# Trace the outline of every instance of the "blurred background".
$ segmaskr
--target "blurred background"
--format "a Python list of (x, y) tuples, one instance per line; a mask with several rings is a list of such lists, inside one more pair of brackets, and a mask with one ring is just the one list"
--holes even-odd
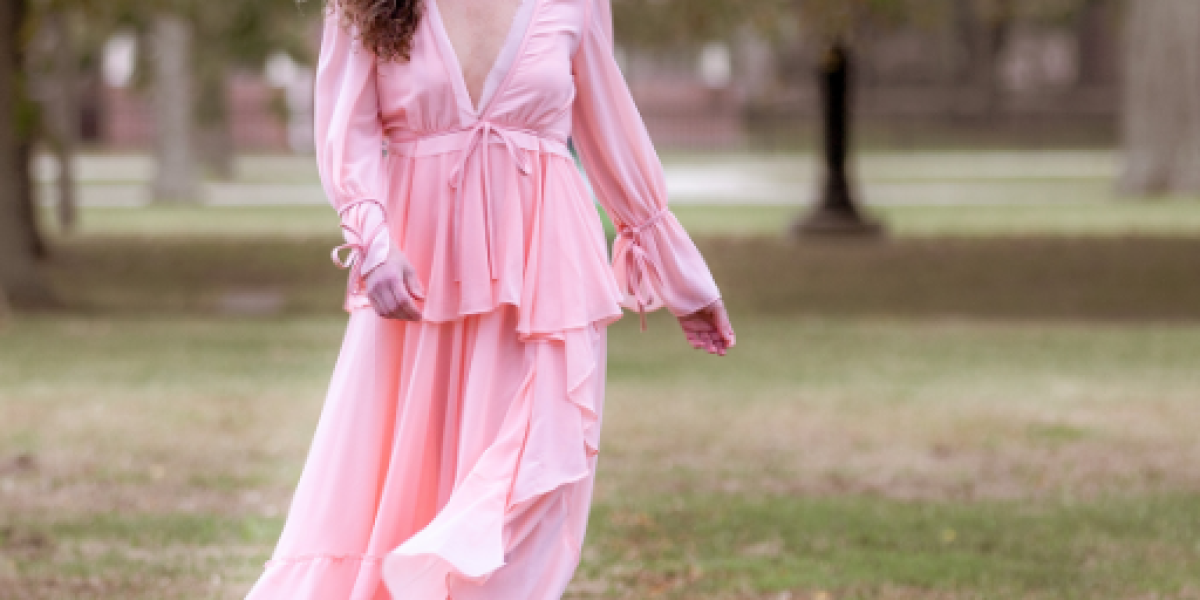
[[(614, 0), (617, 56), (663, 160), (673, 210), (697, 240), (721, 286), (739, 334), (738, 348), (721, 360), (688, 349), (669, 315), (655, 314), (645, 334), (628, 318), (611, 328), (608, 396), (598, 485), (585, 556), (568, 598), (840, 599), (845, 598), (1200, 598), (1200, 2), (1185, 0)], [(318, 1), (0, 0), (0, 598), (242, 598), (272, 550), (314, 429), (346, 319), (340, 309), (346, 276), (327, 262), (341, 232), (321, 190), (312, 153), (312, 83), (323, 7)]]

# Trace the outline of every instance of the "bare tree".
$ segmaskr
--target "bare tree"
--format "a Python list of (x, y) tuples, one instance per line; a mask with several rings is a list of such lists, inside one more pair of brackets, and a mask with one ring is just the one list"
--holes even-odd
[(46, 50), (50, 57), (48, 84), (44, 90), (45, 119), (44, 131), (58, 163), (57, 184), (58, 199), (56, 207), (60, 229), (67, 232), (73, 231), (77, 223), (77, 204), (74, 162), (79, 135), (80, 110), (77, 89), (79, 73), (73, 33), (70, 28), (70, 13), (65, 9), (57, 7), (44, 16)]
[(1119, 13), (1119, 0), (1086, 0), (1080, 6), (1073, 20), (1078, 39), (1079, 73), (1077, 85), (1084, 88), (1109, 86), (1116, 82), (1120, 57), (1118, 46), (1118, 29), (1116, 25)]
[(25, 0), (0, 0), (0, 289), (10, 302), (19, 306), (44, 306), (54, 304), (54, 299), (38, 267), (36, 254), (37, 236), (28, 214), (28, 140), (31, 128), (28, 124), (21, 57), (22, 29), (27, 7)]
[(1135, 195), (1170, 193), (1200, 193), (1200, 3), (1195, 0), (1138, 0), (1130, 3), (1126, 40), (1126, 61), (1125, 95), (1123, 103), (1124, 169), (1120, 184), (1121, 191)]
[(172, 12), (161, 12), (154, 18), (152, 38), (154, 73), (154, 95), (157, 168), (153, 185), (153, 196), (156, 201), (179, 202), (198, 202), (200, 198), (200, 187), (196, 170), (193, 129), (194, 110), (193, 97), (192, 28), (187, 20)]
[(952, 9), (954, 27), (958, 37), (962, 59), (959, 63), (958, 83), (968, 85), (977, 92), (980, 112), (985, 116), (992, 116), (999, 110), (1001, 98), (999, 66), (999, 56), (1007, 42), (1013, 23), (1016, 4), (1014, 0), (953, 0)]
[(197, 137), (201, 157), (211, 175), (221, 180), (232, 180), (235, 176), (235, 162), (236, 150), (231, 130), (230, 115), (231, 111), (227, 81), (229, 74), (225, 60), (216, 59), (203, 61), (198, 65), (197, 80), (204, 102), (200, 104), (196, 118), (198, 128)]

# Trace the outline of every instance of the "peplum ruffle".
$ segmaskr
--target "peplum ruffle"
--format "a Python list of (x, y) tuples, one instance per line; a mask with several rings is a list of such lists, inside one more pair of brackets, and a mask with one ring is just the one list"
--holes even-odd
[[(386, 207), (392, 239), (411, 261), (426, 289), (426, 300), (419, 304), (426, 322), (450, 322), (468, 315), (491, 312), (503, 303), (519, 307), (518, 332), (525, 336), (552, 336), (561, 331), (619, 319), (624, 298), (609, 262), (601, 221), (584, 180), (563, 143), (517, 130), (488, 134), (472, 152), (463, 152), (474, 132), (470, 129), (422, 138), (391, 142), (388, 149)], [(348, 310), (370, 306), (361, 286), (350, 286), (345, 304)]]

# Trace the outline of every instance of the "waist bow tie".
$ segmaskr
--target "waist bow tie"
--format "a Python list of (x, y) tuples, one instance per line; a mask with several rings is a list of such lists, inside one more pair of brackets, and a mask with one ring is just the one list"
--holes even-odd
[(481, 148), (483, 149), (480, 168), (483, 179), (482, 191), (484, 204), (484, 216), (487, 238), (487, 256), (490, 277), (495, 280), (498, 276), (497, 269), (495, 218), (496, 209), (490, 189), (492, 182), (487, 147), (492, 138), (500, 139), (522, 175), (530, 175), (531, 167), (527, 159), (522, 154), (512, 136), (513, 132), (523, 132), (523, 130), (510, 128), (481, 120), (470, 128), (466, 144), (462, 149), (457, 163), (451, 172), (449, 184), (455, 191), (453, 211), (455, 243), (458, 247), (456, 251), (455, 281), (461, 281), (465, 253), (462, 247), (465, 241), (462, 236), (463, 185), (466, 174), (468, 159)]

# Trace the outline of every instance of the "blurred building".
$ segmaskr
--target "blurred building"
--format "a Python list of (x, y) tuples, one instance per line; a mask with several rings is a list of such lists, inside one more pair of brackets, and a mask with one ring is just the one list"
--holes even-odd
[[(1102, 0), (1090, 3), (1072, 18), (1035, 22), (1017, 21), (987, 26), (952, 22), (880, 28), (855, 37), (855, 117), (869, 127), (884, 130), (955, 131), (1026, 134), (1094, 141), (1114, 138), (1119, 102), (1121, 20), (1118, 2)], [(655, 139), (666, 146), (707, 147), (795, 138), (816, 126), (818, 111), (815, 67), (819, 50), (803, 32), (795, 31), (771, 42), (746, 30), (725, 45), (729, 76), (722, 81), (704, 76), (715, 60), (711, 47), (688, 51), (645, 53), (623, 57), (623, 68)]]
[[(290, 121), (307, 116), (311, 122), (311, 107), (295, 102), (295, 87), (302, 86), (311, 91), (311, 70), (292, 63), (286, 58), (273, 57), (262, 71), (234, 70), (227, 87), (231, 110), (229, 128), (236, 149), (253, 152), (278, 152), (311, 147), (311, 140), (292, 140)], [(135, 74), (138, 63), (137, 39), (128, 34), (119, 34), (112, 37), (105, 46), (100, 64), (101, 75), (98, 93), (88, 95), (86, 112), (94, 114), (96, 123), (89, 133), (90, 140), (106, 147), (123, 150), (146, 149), (153, 144), (154, 113), (148, 90), (139, 88)]]
[[(858, 39), (855, 106), (859, 120), (884, 127), (1007, 129), (1080, 129), (1112, 133), (1118, 106), (1119, 21), (1114, 2), (1099, 2), (1073, 20), (1053, 23), (1015, 23), (984, 35), (947, 26), (889, 28)], [(814, 68), (816, 51), (801, 34), (770, 43), (747, 30), (732, 40), (696, 48), (649, 53), (618, 50), (618, 58), (653, 138), (662, 147), (717, 149), (797, 138), (799, 132), (812, 130), (817, 111)], [(238, 150), (253, 152), (310, 152), (312, 69), (277, 54), (259, 70), (236, 70), (229, 81), (232, 137)], [(84, 134), (90, 142), (117, 149), (145, 149), (151, 147), (154, 118), (147, 92), (136, 85), (137, 46), (134, 37), (117, 35), (106, 45), (99, 75), (87, 86)], [(980, 49), (978, 38), (997, 39), (996, 47)]]

